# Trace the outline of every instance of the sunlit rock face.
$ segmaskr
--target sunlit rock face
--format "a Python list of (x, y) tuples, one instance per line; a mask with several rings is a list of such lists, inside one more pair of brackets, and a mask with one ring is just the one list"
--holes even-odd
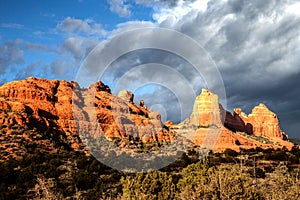
[(249, 114), (248, 119), (246, 117), (245, 120), (249, 123), (253, 125), (253, 134), (257, 136), (263, 136), (273, 138), (273, 137), (282, 138), (282, 134), (280, 128), (278, 119), (276, 114), (271, 111), (263, 104), (259, 104), (258, 106), (254, 107), (251, 114)]
[[(237, 150), (241, 148), (251, 148), (260, 147), (264, 148), (285, 146), (289, 148), (292, 144), (283, 140), (283, 135), (280, 128), (277, 116), (263, 104), (261, 104), (252, 109), (252, 113), (248, 115), (238, 108), (234, 110), (233, 114), (223, 109), (218, 100), (218, 96), (207, 89), (203, 89), (200, 95), (196, 98), (191, 116), (177, 125), (168, 120), (163, 126), (160, 114), (147, 109), (146, 102), (142, 101), (137, 105), (133, 102), (134, 94), (128, 90), (123, 90), (116, 96), (112, 94), (110, 88), (100, 81), (97, 82), (86, 89), (80, 88), (78, 84), (72, 81), (71, 82), (54, 80), (48, 80), (31, 77), (24, 80), (7, 83), (0, 87), (0, 108), (3, 112), (0, 113), (0, 124), (17, 124), (31, 128), (35, 128), (42, 133), (47, 133), (70, 135), (84, 131), (92, 137), (103, 136), (109, 139), (117, 138), (121, 139), (132, 138), (143, 143), (170, 142), (175, 140), (188, 141), (192, 144), (202, 145), (206, 142), (209, 142), (208, 138), (212, 138), (217, 137), (212, 145), (214, 151), (222, 151), (227, 148), (231, 148)], [(261, 141), (254, 138), (258, 136), (269, 139), (267, 141)], [(9, 111), (11, 116), (7, 119), (5, 111)], [(75, 149), (77, 145), (73, 145)]]
[(202, 89), (202, 91), (200, 95), (196, 98), (191, 116), (190, 117), (190, 124), (201, 127), (208, 127), (212, 125), (221, 126), (221, 118), (218, 99), (218, 96), (210, 91), (205, 89)]
[(228, 112), (226, 113), (225, 124), (229, 129), (236, 131), (245, 132), (249, 134), (252, 134), (256, 136), (262, 136), (272, 138), (283, 138), (282, 132), (281, 132), (279, 124), (279, 121), (276, 114), (269, 110), (266, 105), (262, 104), (257, 105), (259, 106), (254, 107), (251, 114), (247, 115), (239, 108), (234, 109), (234, 114), (232, 115)]
[(134, 95), (129, 91), (125, 90), (120, 91), (118, 96), (112, 95), (109, 87), (99, 81), (85, 89), (81, 89), (77, 83), (64, 81), (52, 80), (31, 77), (25, 80), (11, 82), (7, 83), (0, 87), (0, 94), (2, 98), (0, 100), (0, 109), (11, 109), (24, 114), (23, 119), (20, 117), (15, 117), (19, 124), (37, 128), (43, 132), (56, 132), (60, 134), (70, 133), (75, 134), (79, 131), (85, 131), (89, 133), (93, 136), (102, 135), (108, 138), (118, 137), (122, 138), (130, 136), (145, 142), (150, 142), (164, 140), (170, 141), (170, 137), (166, 131), (162, 129), (160, 114), (147, 109), (145, 105), (135, 105), (133, 102)]
[[(282, 139), (284, 139), (277, 116), (263, 104), (260, 104), (253, 109), (251, 114), (247, 115), (239, 108), (234, 109), (233, 114), (223, 109), (222, 105), (219, 104), (217, 95), (208, 90), (204, 89), (196, 99), (192, 113), (190, 117), (178, 126), (168, 123), (168, 127), (176, 127), (180, 130), (183, 126), (186, 129), (190, 128), (190, 132), (195, 131), (190, 138), (195, 144), (211, 147), (214, 151), (222, 151), (229, 148), (239, 151), (240, 148), (254, 148), (258, 147), (267, 148), (279, 148), (285, 146), (290, 149), (293, 144)], [(265, 140), (256, 138), (258, 136), (266, 138)], [(196, 130), (192, 130), (192, 127), (197, 128)], [(225, 123), (221, 123), (223, 119)]]

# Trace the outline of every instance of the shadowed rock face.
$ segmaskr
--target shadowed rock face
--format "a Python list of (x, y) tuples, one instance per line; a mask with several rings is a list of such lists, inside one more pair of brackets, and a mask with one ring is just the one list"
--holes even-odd
[[(81, 89), (77, 83), (64, 81), (40, 79), (32, 77), (24, 80), (7, 83), (0, 87), (0, 110), (9, 110), (14, 111), (14, 115), (8, 119), (0, 113), (0, 124), (14, 124), (25, 125), (32, 128), (36, 128), (41, 132), (70, 135), (86, 129), (91, 136), (96, 137), (100, 135), (104, 136), (109, 139), (116, 138), (133, 138), (142, 142), (142, 143), (166, 141), (166, 142), (173, 141), (176, 135), (182, 134), (184, 138), (186, 133), (194, 133), (193, 137), (186, 137), (189, 140), (201, 146), (208, 136), (214, 137), (215, 133), (220, 133), (214, 146), (214, 151), (221, 151), (227, 148), (232, 148), (237, 150), (241, 147), (246, 148), (250, 148), (258, 146), (265, 147), (282, 147), (283, 145), (288, 147), (290, 143), (283, 141), (279, 123), (276, 115), (272, 112), (263, 104), (256, 106), (248, 116), (239, 109), (235, 109), (233, 115), (229, 112), (224, 110), (219, 104), (217, 95), (208, 90), (203, 89), (201, 94), (196, 98), (193, 111), (190, 117), (180, 124), (174, 124), (169, 121), (162, 125), (159, 113), (153, 112), (146, 107), (144, 101), (137, 105), (133, 103), (134, 95), (129, 91), (124, 90), (120, 92), (118, 96), (111, 94), (109, 87), (99, 81), (91, 86), (87, 89)], [(270, 139), (276, 140), (277, 144), (265, 144), (256, 140), (254, 136), (262, 136)], [(237, 133), (244, 132), (249, 135), (253, 136), (253, 139)], [(222, 119), (225, 121), (223, 126)]]

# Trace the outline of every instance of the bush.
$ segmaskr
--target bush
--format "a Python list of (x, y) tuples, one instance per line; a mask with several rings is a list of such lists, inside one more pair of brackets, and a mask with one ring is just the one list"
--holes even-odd
[(225, 155), (228, 155), (232, 157), (235, 157), (239, 155), (239, 153), (234, 150), (230, 149), (226, 149), (224, 152)]
[(256, 191), (251, 185), (253, 181), (248, 173), (242, 172), (238, 165), (229, 166), (229, 165), (216, 167), (212, 167), (208, 168), (204, 165), (200, 163), (196, 163), (198, 164), (191, 165), (184, 169), (182, 173), (182, 179), (180, 179), (177, 186), (180, 192), (179, 196), (181, 200), (182, 199), (235, 199), (258, 199), (259, 195)]
[(255, 169), (253, 168), (248, 169), (247, 171), (251, 176), (253, 178), (265, 178), (266, 176), (264, 170), (260, 169), (262, 168), (257, 168), (257, 166)]
[(122, 176), (121, 181), (123, 189), (123, 193), (122, 197), (125, 199), (156, 199), (160, 200), (169, 199), (174, 199), (176, 194), (175, 186), (172, 181), (172, 176), (164, 172), (152, 171), (154, 172), (149, 172), (145, 174), (141, 173), (136, 174), (135, 176), (131, 176), (123, 177)]

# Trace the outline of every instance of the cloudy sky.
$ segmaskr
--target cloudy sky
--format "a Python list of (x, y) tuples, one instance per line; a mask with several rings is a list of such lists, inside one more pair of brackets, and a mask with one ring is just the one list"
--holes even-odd
[[(135, 90), (136, 100), (144, 99), (149, 108), (163, 112), (163, 120), (169, 119), (179, 121), (189, 115), (192, 106), (186, 95), (199, 94), (202, 87), (207, 87), (218, 93), (226, 92), (227, 109), (231, 110), (235, 107), (241, 107), (246, 113), (250, 113), (252, 108), (260, 102), (264, 103), (279, 116), (282, 129), (292, 137), (300, 137), (300, 2), (296, 0), (184, 0), (70, 0), (64, 1), (56, 0), (50, 1), (28, 0), (24, 1), (14, 0), (0, 0), (0, 83), (22, 79), (31, 76), (54, 79), (76, 80), (82, 66), (91, 52), (95, 52), (94, 48), (102, 44), (109, 46), (111, 54), (127, 46), (139, 44), (147, 37), (148, 42), (168, 46), (177, 45), (178, 49), (170, 52), (159, 49), (140, 49), (121, 55), (114, 55), (116, 59), (106, 68), (101, 80), (110, 86), (116, 94), (120, 88)], [(180, 41), (164, 34), (150, 34), (146, 32), (140, 32), (112, 41), (119, 35), (138, 28), (150, 28), (162, 28), (177, 31), (195, 41), (203, 50), (199, 57), (210, 58), (210, 62), (203, 61), (202, 73), (198, 73), (189, 60), (176, 54), (182, 48), (195, 56), (196, 51), (191, 42), (181, 45)], [(213, 75), (203, 76), (204, 70), (211, 67), (219, 71)], [(221, 78), (223, 90), (209, 84)], [(223, 100), (225, 94), (219, 94)], [(89, 67), (94, 69), (92, 63)]]

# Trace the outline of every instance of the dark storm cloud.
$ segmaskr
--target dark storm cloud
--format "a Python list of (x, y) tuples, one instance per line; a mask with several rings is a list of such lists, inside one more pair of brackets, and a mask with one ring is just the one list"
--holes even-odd
[[(206, 12), (200, 12), (192, 11), (181, 19), (175, 22), (163, 21), (162, 25), (166, 24), (194, 38), (205, 47), (216, 63), (220, 70), (225, 84), (229, 109), (237, 106), (241, 107), (248, 112), (256, 105), (261, 102), (265, 103), (282, 118), (282, 125), (285, 130), (293, 136), (300, 137), (299, 133), (300, 123), (290, 118), (300, 119), (300, 103), (299, 99), (300, 93), (299, 89), (300, 81), (299, 75), (300, 71), (300, 48), (299, 50), (300, 39), (299, 35), (300, 29), (300, 20), (299, 16), (285, 11), (286, 7), (296, 1), (262, 1), (230, 0), (228, 1), (210, 1)], [(293, 117), (286, 115), (290, 111)]]
[[(215, 67), (207, 55), (194, 41), (179, 33), (174, 31), (163, 29), (150, 29), (146, 28), (122, 33), (114, 38), (103, 43), (93, 51), (83, 63), (76, 81), (80, 84), (85, 87), (99, 79), (111, 86), (114, 94), (118, 94), (118, 90), (127, 89), (134, 91), (139, 87), (143, 87), (147, 83), (161, 87), (156, 87), (155, 91), (144, 91), (147, 89), (140, 89), (145, 92), (139, 96), (148, 95), (152, 95), (152, 99), (162, 99), (165, 101), (158, 104), (163, 105), (168, 115), (168, 119), (178, 122), (184, 119), (190, 115), (196, 95), (204, 87), (212, 89), (213, 88), (221, 89), (218, 84), (218, 74), (214, 73)], [(180, 105), (180, 112), (178, 113), (178, 109), (171, 110), (177, 104), (165, 90), (166, 88), (175, 95)]]
[[(300, 119), (300, 93), (299, 89), (300, 81), (300, 51), (299, 47), (300, 41), (300, 19), (299, 14), (291, 13), (287, 12), (287, 8), (298, 1), (288, 0), (272, 0), (268, 1), (254, 0), (250, 1), (246, 0), (230, 0), (226, 1), (222, 0), (209, 1), (205, 11), (192, 8), (181, 16), (176, 13), (172, 16), (172, 10), (158, 12), (160, 19), (165, 19), (159, 23), (160, 27), (175, 29), (191, 37), (204, 47), (211, 56), (217, 65), (224, 81), (228, 103), (228, 110), (238, 106), (249, 113), (253, 107), (262, 102), (266, 104), (270, 109), (278, 114), (283, 128), (287, 132), (295, 137), (300, 137), (298, 130), (300, 125), (295, 119)], [(178, 1), (171, 1), (170, 5), (176, 8), (179, 6)], [(137, 3), (151, 4), (149, 1), (137, 0)], [(128, 28), (140, 23), (136, 22), (132, 24)], [(122, 29), (126, 31), (126, 22)], [(157, 55), (158, 60), (163, 60)]]
[[(103, 76), (106, 80), (111, 82), (115, 81), (121, 77), (127, 72), (133, 68), (146, 64), (153, 63), (158, 63), (162, 65), (168, 66), (175, 70), (185, 79), (190, 81), (199, 78), (199, 73), (196, 68), (193, 67), (188, 61), (174, 53), (162, 50), (157, 49), (153, 49), (144, 49), (133, 51), (121, 56), (112, 63), (106, 71), (106, 72)], [(151, 69), (150, 65), (147, 71), (147, 76), (150, 77), (155, 78), (155, 74), (158, 72), (156, 68)], [(137, 80), (138, 78), (139, 80), (140, 74), (135, 74)], [(198, 92), (201, 90), (197, 87), (193, 88)], [(202, 83), (199, 81), (198, 86)], [(132, 80), (132, 76), (130, 79)], [(113, 74), (113, 76), (110, 75)], [(201, 82), (204, 83), (204, 81)]]
[[(175, 122), (181, 122), (182, 118), (181, 114), (183, 114), (181, 109), (180, 100), (179, 100), (174, 92), (168, 88), (167, 88), (160, 86), (155, 86), (154, 88), (154, 92), (152, 93), (141, 94), (138, 89), (136, 92), (135, 99), (135, 103), (139, 104), (139, 100), (144, 100), (145, 104), (149, 110), (150, 108), (154, 111), (161, 113), (162, 117), (162, 120), (171, 119)], [(161, 105), (157, 107), (162, 109), (163, 110), (153, 110), (153, 107), (155, 108), (155, 105)], [(153, 98), (153, 93), (157, 94), (157, 96), (160, 96), (165, 98)]]

